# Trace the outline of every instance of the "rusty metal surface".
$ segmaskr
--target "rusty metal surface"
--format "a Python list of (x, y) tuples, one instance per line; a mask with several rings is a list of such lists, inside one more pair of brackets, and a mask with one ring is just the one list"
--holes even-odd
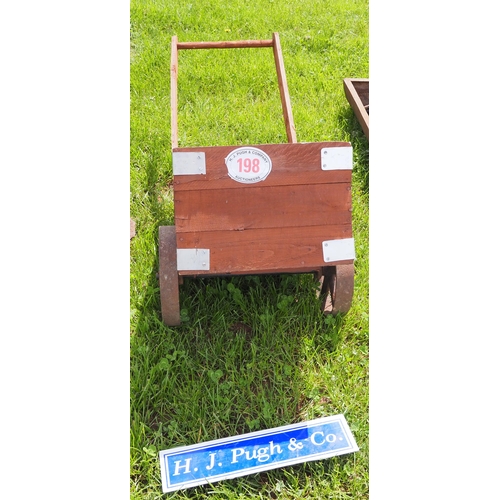
[(327, 267), (323, 267), (320, 280), (321, 288), (318, 292), (318, 297), (322, 300), (321, 305), (322, 311), (326, 314), (331, 314), (335, 315), (348, 312), (351, 306), (354, 287), (354, 264), (346, 264)]
[(348, 312), (351, 306), (352, 302), (354, 287), (354, 264), (347, 264), (345, 265), (339, 265), (335, 266), (335, 271), (331, 290), (332, 296), (332, 303), (333, 305), (332, 314), (344, 313)]
[(181, 324), (180, 317), (179, 292), (179, 281), (177, 269), (176, 235), (175, 226), (159, 226), (159, 279), (162, 321), (169, 326), (176, 326)]
[(323, 267), (322, 271), (322, 275), (320, 279), (321, 289), (318, 295), (322, 300), (321, 305), (321, 309), (323, 313), (328, 314), (332, 313), (333, 307), (332, 301), (331, 290), (333, 286), (333, 279), (335, 267)]

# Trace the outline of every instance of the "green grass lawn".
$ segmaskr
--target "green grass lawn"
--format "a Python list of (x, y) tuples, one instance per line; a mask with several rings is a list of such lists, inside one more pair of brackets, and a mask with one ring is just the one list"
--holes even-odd
[[(368, 78), (368, 0), (302, 1), (259, 0), (176, 2), (169, 0), (132, 0), (130, 33), (131, 87), (130, 206), (137, 233), (130, 243), (131, 270), (130, 363), (131, 499), (162, 498), (158, 451), (340, 413), (344, 413), (361, 451), (356, 453), (262, 473), (168, 494), (173, 498), (368, 498), (368, 355), (369, 335), (368, 306), (368, 223), (368, 143), (346, 99), (342, 84), (344, 78)], [(186, 279), (180, 289), (182, 326), (169, 329), (161, 321), (158, 280), (158, 226), (174, 224), (170, 130), (170, 44), (173, 34), (183, 41), (270, 39), (275, 31), (280, 35), (298, 142), (351, 141), (354, 151), (353, 188), (353, 228), (356, 245), (355, 288), (352, 308), (345, 316), (335, 318), (322, 315), (316, 295), (317, 285), (312, 275), (297, 275)], [(227, 50), (181, 51), (179, 55), (179, 146), (202, 146), (280, 143), (287, 142), (271, 48)]]

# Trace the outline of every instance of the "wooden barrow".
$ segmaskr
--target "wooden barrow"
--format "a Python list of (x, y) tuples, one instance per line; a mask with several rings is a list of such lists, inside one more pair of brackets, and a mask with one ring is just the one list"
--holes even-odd
[[(332, 313), (347, 312), (351, 305), (354, 283), (354, 242), (352, 232), (352, 203), (351, 198), (352, 146), (347, 142), (297, 143), (282, 55), (278, 33), (274, 33), (271, 40), (216, 42), (178, 42), (176, 35), (172, 39), (171, 66), (171, 108), (174, 209), (175, 226), (159, 226), (159, 275), (162, 319), (166, 325), (180, 325), (179, 283), (186, 277), (296, 273), (315, 273), (322, 282), (323, 311)], [(235, 146), (197, 147), (178, 148), (177, 95), (178, 51), (185, 49), (249, 48), (268, 47), (273, 49), (288, 143)]]

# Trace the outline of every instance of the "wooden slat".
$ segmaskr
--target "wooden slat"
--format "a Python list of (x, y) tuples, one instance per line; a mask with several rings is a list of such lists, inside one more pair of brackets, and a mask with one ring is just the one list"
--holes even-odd
[(288, 141), (290, 143), (297, 143), (296, 132), (293, 117), (287, 82), (281, 47), (280, 43), (279, 34), (275, 32), (273, 35), (273, 49), (280, 93), (284, 118)]
[[(323, 258), (322, 242), (327, 240), (353, 237), (351, 224), (341, 224), (339, 225), (317, 226), (294, 228), (271, 228), (237, 231), (214, 231), (190, 233), (177, 233), (177, 248), (210, 248), (210, 270), (206, 272), (180, 271), (182, 275), (223, 274), (239, 273), (250, 274), (258, 274), (262, 272), (281, 272), (285, 269), (290, 270), (295, 269), (297, 273), (305, 269), (315, 269), (325, 265)], [(341, 263), (352, 263), (350, 259)], [(336, 264), (330, 261), (329, 265)]]
[(346, 96), (358, 120), (367, 139), (369, 140), (369, 115), (365, 107), (365, 106), (369, 104), (369, 79), (344, 79), (343, 83)]
[(243, 41), (224, 41), (202, 42), (179, 42), (177, 46), (178, 50), (185, 49), (213, 49), (236, 48), (250, 48), (273, 47), (273, 40), (245, 40)]
[(171, 136), (172, 148), (177, 148), (178, 144), (178, 126), (177, 107), (178, 107), (177, 98), (178, 60), (178, 41), (177, 36), (173, 36), (171, 46), (171, 69), (170, 67), (171, 75)]
[(350, 183), (260, 187), (258, 183), (251, 189), (228, 189), (179, 191), (175, 193), (175, 224), (177, 232), (213, 231), (217, 230), (240, 231), (257, 228), (273, 228), (344, 224), (350, 224), (352, 219), (351, 188)]
[(351, 146), (346, 142), (322, 142), (318, 143), (269, 144), (250, 146), (259, 148), (270, 156), (272, 163), (272, 171), (266, 179), (256, 184), (245, 184), (239, 183), (230, 178), (228, 174), (225, 159), (238, 146), (225, 146), (190, 148), (176, 148), (173, 152), (205, 152), (206, 175), (174, 175), (174, 190), (178, 192), (183, 190), (224, 189), (251, 189), (256, 186), (290, 185), (352, 182), (352, 170), (321, 171), (321, 148)]
[[(179, 271), (179, 281), (181, 285), (184, 277), (198, 277), (203, 276), (218, 277), (232, 275), (244, 275), (248, 276), (253, 275), (278, 274), (296, 274), (313, 273), (320, 276), (323, 268), (330, 267), (330, 263), (327, 267), (326, 265), (319, 267), (299, 267), (296, 265), (290, 268), (279, 268), (263, 270), (247, 270), (241, 271), (221, 272), (217, 273), (211, 272)], [(341, 264), (352, 264), (352, 261), (339, 261), (332, 264), (331, 267)]]
[[(262, 187), (269, 187), (275, 185), (305, 185), (322, 184), (326, 183), (330, 184), (351, 182), (352, 174), (351, 170), (333, 171), (325, 172), (321, 171), (303, 170), (295, 169), (290, 171), (278, 170), (273, 175), (269, 175), (265, 180), (258, 183)], [(227, 174), (221, 173), (217, 177), (215, 173), (208, 173), (205, 175), (193, 176), (182, 176), (184, 177), (190, 177), (184, 181), (179, 180), (179, 176), (175, 176), (174, 183), (174, 192), (193, 190), (224, 189), (247, 190), (253, 190), (258, 184), (242, 184), (237, 182), (230, 178)]]
[(369, 103), (369, 79), (350, 79), (350, 82), (355, 90), (356, 93), (359, 97), (363, 106), (366, 107)]

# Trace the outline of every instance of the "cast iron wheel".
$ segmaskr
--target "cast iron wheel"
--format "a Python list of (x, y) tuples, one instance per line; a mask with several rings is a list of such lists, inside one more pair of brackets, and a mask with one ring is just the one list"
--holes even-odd
[(162, 321), (169, 326), (176, 326), (181, 324), (180, 317), (179, 292), (179, 279), (177, 269), (177, 261), (176, 238), (175, 226), (159, 226), (159, 279)]
[(348, 312), (351, 306), (354, 288), (354, 264), (346, 264), (323, 268), (322, 284), (321, 293), (324, 297), (322, 305), (322, 309), (324, 313), (336, 315), (339, 313), (344, 313)]

